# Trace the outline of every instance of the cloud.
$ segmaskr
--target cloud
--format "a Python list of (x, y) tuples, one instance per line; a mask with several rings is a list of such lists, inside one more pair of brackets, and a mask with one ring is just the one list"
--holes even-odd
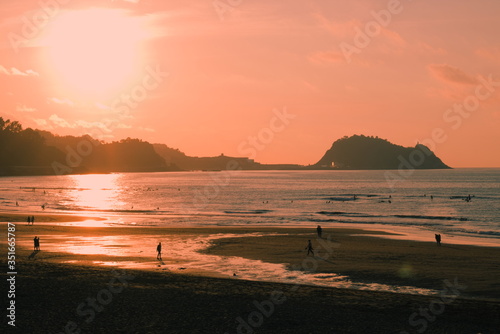
[(37, 111), (37, 109), (28, 107), (26, 105), (18, 104), (16, 108), (16, 111), (21, 112), (33, 112)]
[(426, 54), (431, 55), (438, 55), (442, 56), (447, 54), (446, 50), (440, 47), (434, 47), (424, 42), (418, 42), (417, 45), (416, 51)]
[(474, 85), (478, 83), (477, 79), (469, 75), (458, 68), (447, 64), (432, 64), (428, 66), (428, 67), (432, 74), (439, 79), (447, 82), (456, 83), (464, 85)]
[(476, 55), (482, 58), (493, 62), (498, 63), (500, 62), (500, 48), (482, 48), (475, 51)]
[(338, 51), (321, 51), (313, 54), (308, 57), (308, 58), (311, 62), (318, 63), (336, 63), (344, 61), (345, 59), (342, 53)]
[(112, 108), (106, 105), (99, 102), (96, 102), (95, 105), (96, 108), (103, 110), (112, 110)]
[(36, 72), (30, 69), (29, 69), (24, 72), (14, 67), (10, 68), (10, 70), (7, 68), (1, 65), (0, 66), (0, 73), (2, 74), (16, 76), (39, 76), (39, 73)]
[(74, 102), (66, 98), (65, 99), (61, 99), (53, 97), (47, 99), (49, 102), (57, 104), (66, 105), (73, 107), (75, 105)]
[(94, 130), (98, 131), (99, 135), (100, 136), (111, 133), (114, 128), (130, 128), (132, 127), (121, 123), (117, 125), (117, 121), (113, 120), (105, 119), (101, 121), (97, 121), (75, 120), (70, 122), (56, 114), (52, 114), (48, 119), (48, 122), (41, 120), (35, 120), (36, 124), (53, 126), (62, 128), (77, 129), (82, 129), (86, 131), (94, 129)]
[(38, 126), (42, 126), (47, 127), (51, 129), (52, 129), (52, 126), (49, 126), (48, 122), (46, 121), (48, 120), (42, 119), (33, 119), (33, 120)]
[(318, 87), (317, 87), (313, 84), (306, 80), (302, 80), (302, 82), (303, 86), (304, 86), (308, 89), (312, 91), (317, 91), (318, 89)]
[(345, 21), (341, 21), (331, 20), (327, 18), (323, 14), (319, 13), (315, 13), (311, 16), (313, 16), (319, 24), (319, 26), (329, 33), (332, 36), (344, 39), (351, 36), (355, 28), (362, 26), (362, 22), (358, 20), (353, 19)]
[[(381, 32), (380, 35), (386, 42), (388, 44), (392, 47), (404, 48), (408, 46), (408, 44), (404, 38), (397, 32), (393, 30), (386, 28), (381, 28)], [(373, 37), (376, 38), (378, 37)]]
[[(379, 24), (375, 18), (368, 19), (364, 22), (356, 19), (344, 20), (333, 20), (326, 17), (323, 14), (317, 13), (312, 15), (318, 23), (318, 27), (328, 34), (331, 38), (331, 42), (338, 45), (337, 50), (329, 50), (315, 53), (309, 56), (309, 60), (316, 63), (336, 63), (344, 61), (347, 63), (354, 61), (359, 65), (363, 66), (378, 65), (382, 62), (392, 61), (393, 57), (401, 57), (411, 49), (411, 44), (397, 32), (388, 28), (388, 26)], [(371, 34), (366, 32), (371, 30)]]
[(10, 73), (6, 68), (1, 65), (0, 66), (0, 73), (8, 75), (10, 75)]
[(74, 124), (74, 127), (79, 127), (83, 128), (88, 129), (96, 128), (108, 133), (112, 131), (111, 130), (107, 125), (102, 122), (90, 122), (82, 120), (76, 120)]
[(60, 127), (65, 128), (73, 128), (76, 126), (72, 125), (64, 119), (55, 114), (53, 114), (47, 119), (50, 121), (54, 124)]

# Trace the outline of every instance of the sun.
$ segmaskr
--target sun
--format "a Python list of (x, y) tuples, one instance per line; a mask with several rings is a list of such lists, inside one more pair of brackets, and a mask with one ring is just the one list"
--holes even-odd
[(145, 31), (138, 19), (130, 16), (126, 11), (114, 9), (93, 8), (82, 10), (68, 11), (57, 16), (50, 25), (46, 38), (48, 61), (51, 71), (60, 82), (59, 83), (83, 96), (96, 96), (103, 97), (124, 87), (134, 76), (138, 70), (141, 58), (140, 49), (141, 42), (145, 37)]

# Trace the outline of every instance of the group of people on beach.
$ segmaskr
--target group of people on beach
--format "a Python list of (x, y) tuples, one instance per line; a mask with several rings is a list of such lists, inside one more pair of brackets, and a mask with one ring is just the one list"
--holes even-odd
[[(313, 248), (311, 240), (308, 240), (308, 243), (305, 249), (307, 250), (307, 256), (311, 255), (314, 256), (314, 248)], [(318, 238), (322, 238), (323, 229), (322, 228), (320, 225), (317, 225), (316, 230)], [(441, 246), (441, 234), (435, 234), (435, 238), (437, 245), (437, 246)]]
[[(308, 240), (308, 243), (305, 249), (307, 250), (307, 254), (309, 257), (310, 253), (313, 257), (314, 255), (314, 248), (313, 248), (311, 240)], [(156, 259), (161, 261), (162, 259), (162, 245), (160, 241), (156, 247), (157, 255)], [(318, 225), (317, 228), (318, 237), (321, 238), (322, 236), (322, 229), (320, 225)], [(36, 238), (35, 236), (35, 248), (37, 244)]]
[[(36, 236), (35, 235), (34, 242), (34, 251), (39, 251), (40, 249), (40, 245), (39, 238)], [(29, 216), (28, 215), (27, 220), (28, 225), (33, 225), (35, 220), (35, 217), (33, 216)]]
[[(311, 240), (308, 240), (308, 243), (305, 249), (307, 250), (307, 254), (308, 256), (310, 255), (314, 256), (314, 248), (313, 248)], [(156, 248), (157, 254), (156, 259), (161, 261), (162, 259), (162, 246), (161, 242), (158, 242), (158, 244)], [(322, 238), (322, 228), (319, 224), (317, 227), (317, 233), (319, 238)]]

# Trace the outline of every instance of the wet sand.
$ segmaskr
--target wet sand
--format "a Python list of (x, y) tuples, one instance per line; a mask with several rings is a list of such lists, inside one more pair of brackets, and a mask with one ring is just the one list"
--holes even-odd
[[(18, 222), (17, 244), (25, 249), (23, 256), (29, 257), (33, 243), (32, 239), (36, 235), (40, 238), (43, 252), (37, 255), (37, 259), (84, 265), (104, 264), (115, 265), (130, 269), (145, 269), (189, 273), (208, 276), (227, 277), (234, 273), (236, 279), (266, 279), (276, 281), (277, 277), (262, 275), (251, 275), (250, 270), (279, 270), (274, 267), (245, 265), (239, 267), (237, 257), (269, 263), (285, 265), (283, 269), (295, 270), (315, 275), (324, 273), (324, 280), (316, 279), (315, 284), (328, 285), (329, 280), (334, 280), (333, 275), (348, 276), (348, 282), (369, 284), (376, 283), (394, 286), (406, 286), (437, 291), (441, 289), (444, 280), (455, 280), (468, 287), (460, 293), (464, 297), (500, 300), (500, 248), (462, 245), (448, 245), (444, 239), (441, 248), (433, 242), (420, 242), (382, 238), (388, 234), (378, 231), (343, 229), (324, 229), (323, 239), (316, 238), (315, 229), (262, 227), (258, 228), (155, 228), (133, 227), (86, 227), (44, 224), (29, 226)], [(163, 241), (163, 263), (156, 262), (156, 245), (158, 241)], [(316, 256), (308, 256), (305, 248), (308, 240), (312, 241)], [(198, 256), (199, 249), (204, 254), (221, 257), (208, 260)], [(213, 236), (231, 236), (218, 239)]]
[[(324, 229), (323, 239), (318, 239), (311, 228), (311, 233), (304, 233), (304, 230), (294, 231), (290, 235), (269, 236), (254, 238), (233, 238), (216, 240), (215, 245), (205, 252), (225, 256), (236, 256), (276, 263), (286, 263), (289, 268), (309, 268), (315, 272), (336, 273), (349, 276), (351, 280), (362, 282), (375, 282), (393, 285), (408, 285), (428, 289), (439, 290), (445, 280), (456, 280), (468, 287), (460, 293), (464, 297), (500, 300), (500, 247), (484, 247), (461, 245), (451, 245), (444, 243), (439, 247), (433, 242), (419, 242), (378, 238), (378, 232), (343, 229)], [(316, 253), (304, 264), (304, 258), (308, 252), (304, 248), (310, 238)]]
[[(499, 248), (452, 245), (395, 240), (374, 237), (376, 232), (345, 229), (324, 229), (324, 239), (316, 239), (314, 229), (276, 228), (158, 228), (82, 227), (55, 225), (28, 226), (20, 222), (16, 225), (17, 241), (17, 329), (24, 333), (58, 333), (76, 326), (84, 333), (356, 333), (414, 333), (425, 328), (425, 333), (500, 333), (500, 278)], [(127, 250), (127, 235), (137, 237), (155, 235), (161, 238), (199, 235), (206, 236), (217, 233), (243, 234), (256, 232), (275, 235), (218, 239), (205, 253), (227, 257), (237, 256), (274, 263), (283, 263), (290, 267), (318, 273), (341, 273), (356, 281), (416, 286), (446, 292), (445, 295), (424, 296), (251, 281), (241, 279), (238, 271), (233, 278), (212, 277), (216, 273), (189, 271), (186, 260), (172, 258), (166, 245), (163, 257), (165, 263), (174, 265), (177, 270), (165, 270), (154, 265), (148, 270), (121, 269), (117, 266), (97, 266), (95, 261), (110, 262), (155, 263), (154, 245), (144, 246), (153, 249), (151, 253), (120, 257), (102, 253), (80, 255), (52, 250), (51, 245), (72, 237), (116, 237), (120, 242), (115, 248)], [(43, 249), (30, 259), (32, 235), (40, 235)], [(312, 240), (316, 255), (307, 257), (305, 248), (308, 238)], [(2, 227), (1, 253), (6, 254), (5, 239), (5, 223)], [(93, 312), (86, 298), (101, 300)]]
[(76, 222), (81, 222), (91, 220), (100, 221), (104, 221), (107, 219), (100, 217), (80, 216), (76, 215), (64, 214), (59, 214), (40, 212), (26, 212), (22, 213), (12, 212), (0, 212), (0, 222), (27, 222), (27, 216), (35, 216), (35, 224), (41, 222), (47, 223), (48, 222), (53, 223)]

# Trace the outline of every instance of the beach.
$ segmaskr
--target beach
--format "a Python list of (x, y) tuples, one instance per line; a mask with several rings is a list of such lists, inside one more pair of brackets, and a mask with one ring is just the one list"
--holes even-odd
[[(444, 244), (439, 248), (435, 243), (388, 239), (379, 231), (332, 228), (323, 229), (323, 238), (317, 238), (315, 229), (264, 227), (155, 228), (74, 226), (69, 223), (87, 222), (91, 217), (49, 215), (37, 217), (38, 225), (29, 226), (16, 214), (2, 215), (16, 222), (17, 296), (17, 329), (24, 333), (50, 332), (88, 333), (320, 333), (402, 333), (497, 333), (500, 327), (499, 248)], [(156, 240), (164, 241), (163, 261), (156, 261)], [(278, 277), (263, 273), (253, 277), (249, 271), (277, 270), (284, 273)], [(41, 238), (41, 251), (35, 254), (31, 248), (34, 234)], [(312, 242), (315, 255), (306, 256), (307, 240)], [(97, 305), (90, 306), (88, 298), (97, 300)], [(326, 281), (333, 281), (332, 286), (319, 286)], [(183, 246), (186, 250), (173, 249)]]
[(0, 259), (3, 276), (1, 334), (171, 333), (192, 334), (500, 334), (500, 43), (500, 1), (354, 1), (176, 0), (164, 1), (114, 0), (108, 1), (0, 1), (0, 35), (4, 36), (0, 66)]

